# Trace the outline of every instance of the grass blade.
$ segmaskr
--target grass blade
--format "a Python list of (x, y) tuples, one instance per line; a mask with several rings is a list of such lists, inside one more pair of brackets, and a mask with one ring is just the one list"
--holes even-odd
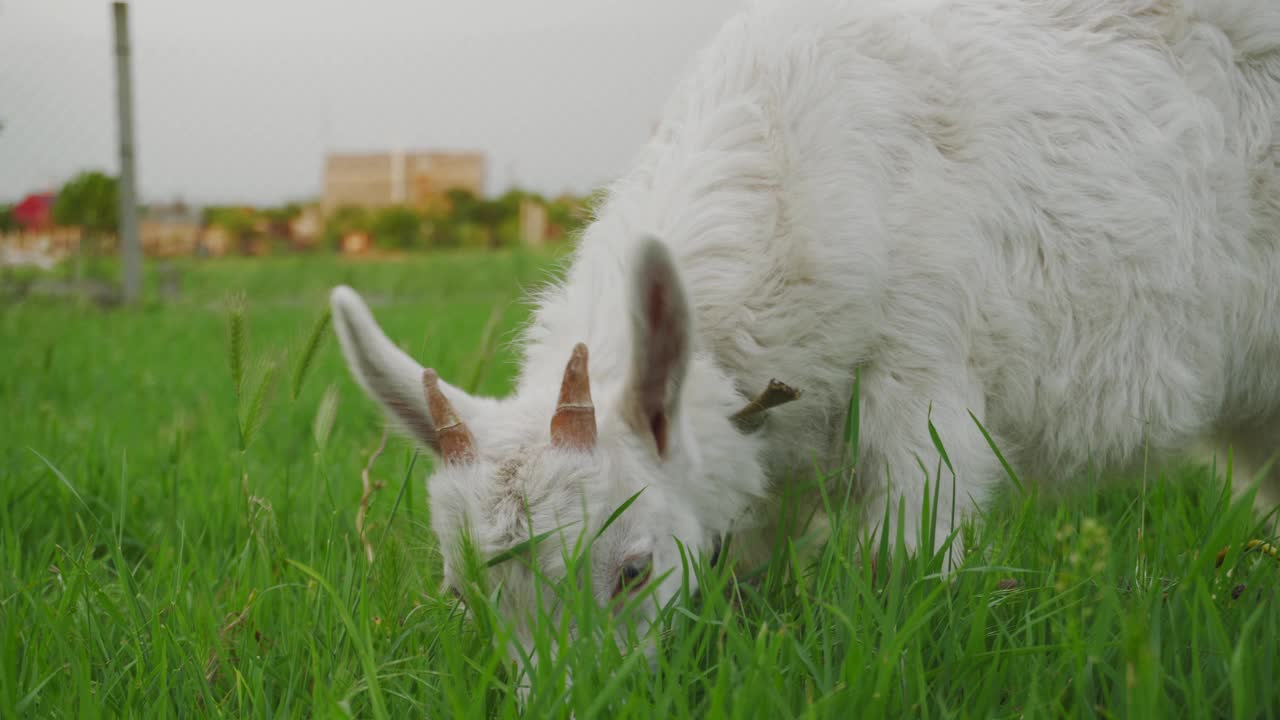
[(564, 529), (576, 523), (568, 523), (538, 534), (511, 547), (495, 555), (486, 562), (486, 567), (492, 567), (507, 561), (519, 555), (529, 552), (540, 542)]
[(617, 508), (608, 518), (600, 529), (595, 533), (595, 538), (599, 538), (638, 498), (643, 493), (645, 488), (641, 488), (641, 490), (632, 495)]
[(991, 449), (1009, 478), (1021, 493), (1025, 494), (1026, 490), (1022, 483), (1006, 459), (1000, 451), (993, 439), (985, 427), (971, 411), (968, 412), (970, 416), (979, 429)]
[(290, 558), (286, 561), (311, 577), (329, 596), (338, 612), (341, 620), (347, 631), (348, 635), (356, 646), (362, 668), (364, 672), (374, 717), (384, 719), (388, 717), (387, 711), (381, 690), (372, 648), (365, 636), (359, 633), (354, 618), (347, 610), (335, 589), (317, 572), (308, 566)]
[(331, 320), (331, 310), (326, 309), (314, 326), (295, 367), (291, 387), (291, 399), (296, 401), (299, 396), (309, 370), (319, 349), (329, 334), (327, 330)]
[(235, 396), (238, 402), (242, 397), (244, 376), (245, 336), (244, 317), (246, 306), (246, 299), (243, 292), (236, 292), (227, 297), (226, 303), (228, 318), (229, 352), (229, 368)]
[(264, 420), (270, 394), (273, 388), (278, 365), (274, 360), (268, 360), (264, 362), (261, 377), (251, 401), (244, 422), (242, 423), (241, 450), (248, 448)]

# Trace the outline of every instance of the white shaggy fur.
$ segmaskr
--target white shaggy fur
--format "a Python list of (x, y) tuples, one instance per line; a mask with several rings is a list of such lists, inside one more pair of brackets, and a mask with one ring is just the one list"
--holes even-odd
[[(760, 5), (729, 23), (694, 65), (668, 105), (661, 126), (630, 172), (617, 181), (581, 240), (564, 284), (545, 292), (526, 335), (518, 391), (506, 400), (474, 398), (444, 386), (480, 446), (478, 464), (439, 469), (428, 483), (449, 582), (457, 582), (457, 533), (466, 527), (486, 554), (585, 514), (590, 529), (642, 486), (646, 492), (596, 546), (594, 584), (604, 603), (625, 554), (654, 552), (659, 602), (668, 600), (680, 583), (676, 537), (691, 549), (707, 549), (715, 533), (771, 530), (778, 496), (817, 469), (852, 487), (873, 524), (890, 501), (906, 500), (907, 540), (914, 540), (925, 480), (941, 465), (926, 424), (931, 419), (954, 467), (956, 496), (945, 482), (940, 506), (970, 512), (1005, 474), (969, 413), (980, 420), (1024, 479), (1064, 484), (1091, 468), (1123, 472), (1144, 457), (1177, 452), (1208, 436), (1226, 440), (1256, 466), (1280, 447), (1280, 3), (1272, 0), (815, 0)], [(667, 331), (690, 338), (687, 372), (672, 383), (670, 448), (661, 458), (644, 428), (627, 419), (636, 368), (657, 338), (644, 330), (642, 294), (655, 286), (635, 260), (642, 251), (675, 267), (690, 313)], [(354, 292), (334, 291), (335, 324), (357, 377), (379, 400), (430, 421), (419, 385), (421, 367), (387, 343)], [(594, 453), (569, 453), (548, 447), (548, 424), (571, 347), (587, 344), (600, 438)], [(802, 390), (801, 400), (774, 409), (758, 433), (740, 433), (726, 418), (773, 377)], [(494, 568), (516, 626), (525, 626), (532, 601), (532, 577), (519, 563)], [(856, 472), (843, 472), (842, 431), (856, 371), (861, 378), (860, 443)], [(560, 548), (541, 552), (544, 571), (557, 573)], [(383, 372), (383, 391), (366, 375)]]

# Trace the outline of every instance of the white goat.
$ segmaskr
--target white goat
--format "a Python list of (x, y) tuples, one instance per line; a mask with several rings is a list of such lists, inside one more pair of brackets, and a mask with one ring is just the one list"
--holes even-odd
[[(907, 541), (915, 541), (925, 482), (941, 464), (927, 425), (932, 420), (956, 475), (943, 472), (941, 507), (970, 513), (1004, 474), (975, 417), (1024, 478), (1067, 483), (1090, 467), (1126, 472), (1145, 455), (1178, 452), (1205, 436), (1225, 439), (1256, 466), (1280, 446), (1280, 3), (1272, 0), (818, 0), (763, 5), (729, 22), (687, 75), (633, 169), (616, 182), (581, 240), (564, 283), (546, 292), (523, 338), (524, 364), (512, 398), (475, 398), (440, 380), (390, 343), (351, 288), (332, 291), (335, 327), (355, 378), (397, 423), (441, 459), (428, 485), (447, 581), (457, 583), (461, 532), (487, 555), (570, 521), (589, 532), (642, 487), (646, 492), (593, 546), (593, 585), (602, 604), (652, 578), (658, 602), (668, 602), (681, 582), (677, 542), (701, 552), (732, 527), (739, 549), (779, 529), (778, 497), (817, 470), (853, 491), (871, 524), (884, 516), (885, 503), (906, 502)], [(511, 561), (488, 570), (504, 586), (503, 609), (527, 637), (535, 582), (524, 564)], [(856, 472), (848, 473), (842, 433), (856, 372), (860, 378), (860, 434)], [(563, 573), (560, 542), (546, 541), (537, 552), (543, 573)], [(796, 399), (776, 390), (744, 410), (775, 378), (803, 393)], [(942, 512), (940, 538), (953, 527)]]

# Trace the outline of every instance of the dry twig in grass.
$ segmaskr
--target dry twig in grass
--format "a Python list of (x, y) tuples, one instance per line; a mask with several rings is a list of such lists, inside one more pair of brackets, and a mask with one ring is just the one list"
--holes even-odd
[(370, 483), (370, 469), (385, 448), (388, 436), (388, 431), (384, 429), (380, 442), (377, 448), (371, 455), (361, 474), (362, 486), (362, 494), (356, 517), (355, 524), (359, 538), (364, 547), (367, 561), (372, 564), (374, 557), (372, 544), (367, 539), (365, 529), (365, 520), (370, 500), (374, 492), (385, 487), (382, 482)]
[[(256, 595), (256, 590), (252, 590), (243, 610), (220, 629), (218, 636), (220, 643), (227, 643), (232, 632), (246, 621)], [(211, 649), (205, 670), (205, 679), (207, 683), (212, 683), (216, 676), (219, 664), (216, 651)]]

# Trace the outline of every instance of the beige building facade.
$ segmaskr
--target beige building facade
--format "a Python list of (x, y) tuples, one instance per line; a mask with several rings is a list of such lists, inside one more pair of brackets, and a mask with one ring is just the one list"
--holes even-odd
[(356, 153), (329, 154), (326, 159), (321, 210), (326, 216), (338, 208), (345, 206), (376, 208), (400, 205), (426, 209), (443, 200), (447, 191), (456, 188), (468, 190), (478, 196), (483, 194), (486, 170), (486, 156), (477, 152), (447, 152), (415, 151), (410, 152)]

